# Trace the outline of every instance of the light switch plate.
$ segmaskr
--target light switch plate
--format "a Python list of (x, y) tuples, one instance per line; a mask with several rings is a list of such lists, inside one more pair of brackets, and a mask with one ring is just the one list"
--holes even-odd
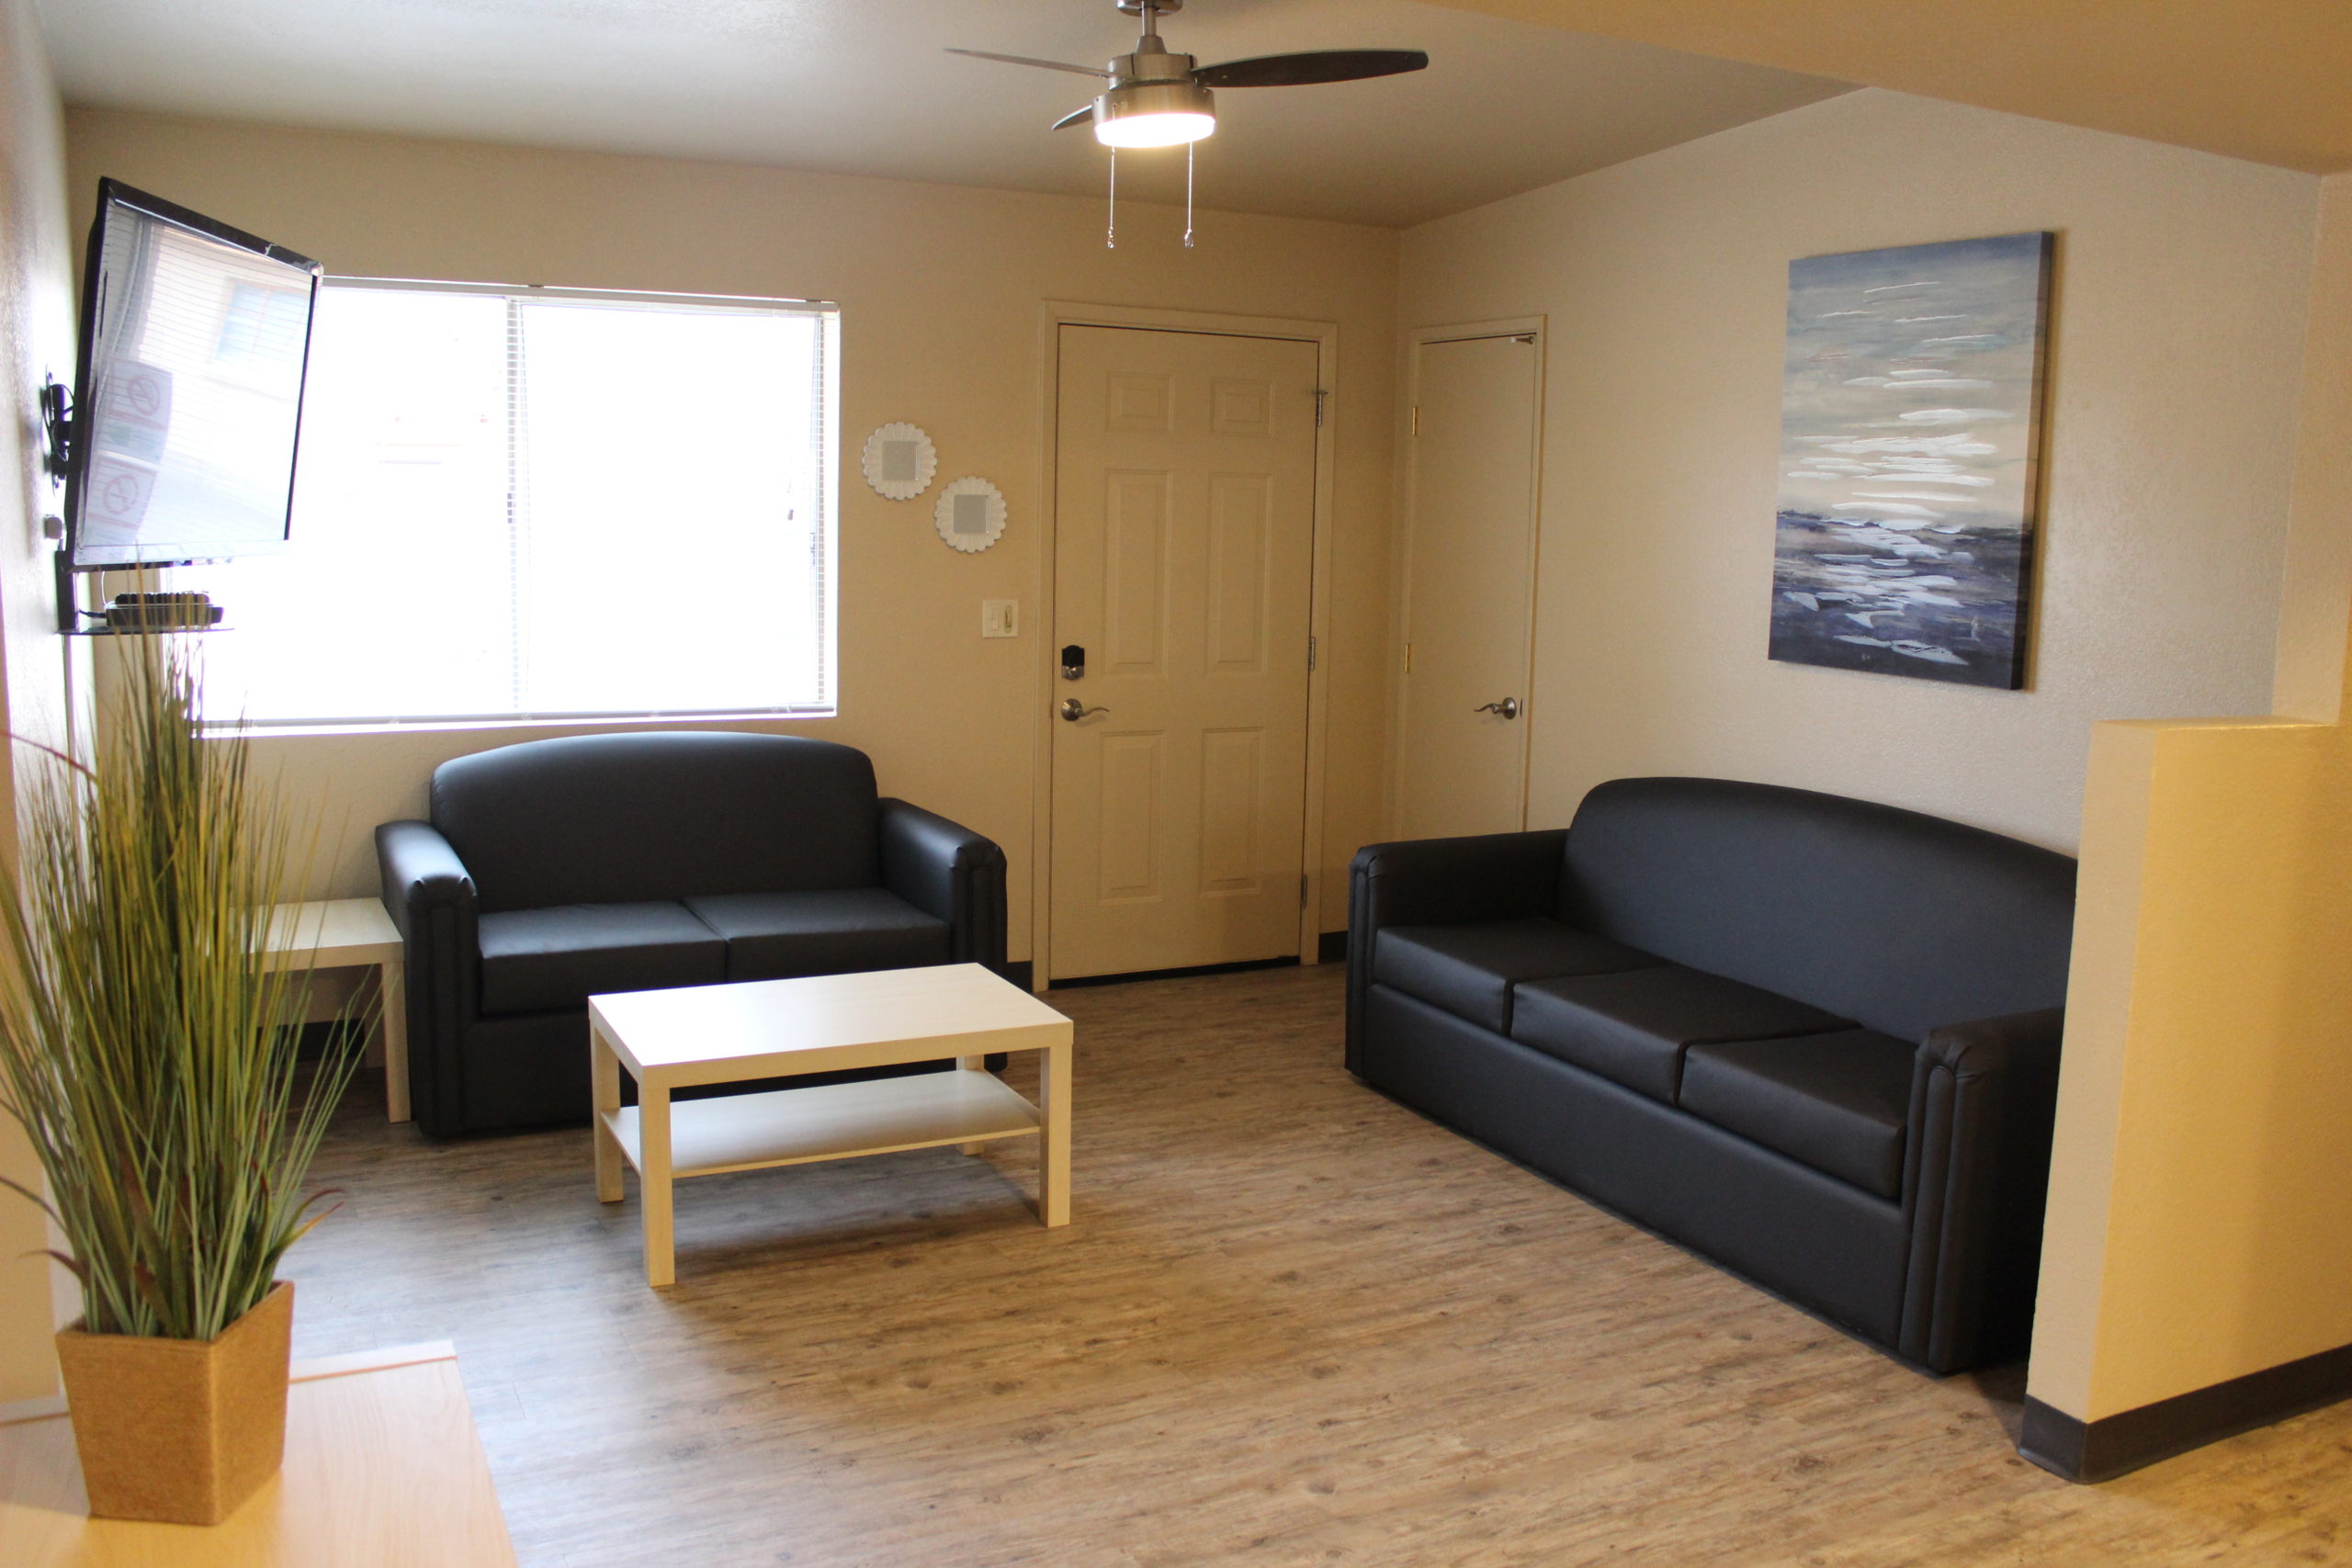
[(985, 638), (1010, 638), (1018, 637), (1017, 602), (1012, 600), (987, 600), (982, 603), (981, 636)]

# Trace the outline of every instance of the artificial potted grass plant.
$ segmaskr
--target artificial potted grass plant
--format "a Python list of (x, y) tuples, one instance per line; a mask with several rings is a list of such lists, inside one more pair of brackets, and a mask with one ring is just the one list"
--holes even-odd
[(317, 1219), (315, 1196), (303, 1193), (306, 1169), (356, 1057), (346, 1038), (306, 1071), (291, 1028), (305, 976), (257, 967), (251, 956), (287, 864), (288, 835), (280, 807), (251, 787), (243, 743), (201, 737), (196, 675), (187, 657), (149, 637), (127, 641), (99, 716), (91, 766), (41, 747), (23, 807), (14, 893), (0, 899), (10, 960), (0, 994), (0, 1093), (30, 1138), (46, 1175), (47, 1208), (68, 1249), (55, 1254), (79, 1282), (84, 1316), (56, 1340), (92, 1514), (101, 1517), (215, 1524), (276, 1474), (282, 1458), (293, 1287), (275, 1278), (281, 1256)]

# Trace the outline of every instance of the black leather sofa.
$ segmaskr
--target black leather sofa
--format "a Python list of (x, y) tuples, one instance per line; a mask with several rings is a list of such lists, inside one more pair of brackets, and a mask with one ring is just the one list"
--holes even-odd
[(560, 739), (508, 746), (453, 760), (433, 774), (429, 821), (390, 822), (376, 829), (384, 901), (403, 938), (412, 1099), (417, 1123), (434, 1136), (587, 1120), (591, 1108), (584, 1001), (591, 994), (964, 962), (1006, 970), (1004, 855), (990, 840), (902, 801), (878, 797), (870, 760), (850, 747), (806, 739), (716, 732), (652, 732)]
[(1956, 823), (1871, 803), (1781, 787), (1705, 779), (1645, 777), (1595, 787), (1565, 830), (1372, 845), (1353, 862), (1346, 1063), (1365, 1083), (1715, 1260), (1921, 1368), (1944, 1373), (2024, 1352), (2035, 1288), (2073, 914), (2075, 863), (2068, 857)]

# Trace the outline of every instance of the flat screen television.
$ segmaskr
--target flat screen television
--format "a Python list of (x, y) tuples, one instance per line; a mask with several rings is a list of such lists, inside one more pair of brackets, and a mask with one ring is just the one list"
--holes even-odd
[(319, 263), (110, 179), (103, 179), (87, 251), (65, 508), (68, 566), (84, 570), (219, 560), (281, 549), (288, 539), (298, 436)]

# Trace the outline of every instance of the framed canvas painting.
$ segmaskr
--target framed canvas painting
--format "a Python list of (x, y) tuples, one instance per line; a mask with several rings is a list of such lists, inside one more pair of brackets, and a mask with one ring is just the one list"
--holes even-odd
[(2039, 434), (2053, 235), (2028, 233), (1796, 259), (1790, 270), (1770, 658), (1778, 660), (2007, 689), (2024, 684), (2029, 582), (2039, 493)]

